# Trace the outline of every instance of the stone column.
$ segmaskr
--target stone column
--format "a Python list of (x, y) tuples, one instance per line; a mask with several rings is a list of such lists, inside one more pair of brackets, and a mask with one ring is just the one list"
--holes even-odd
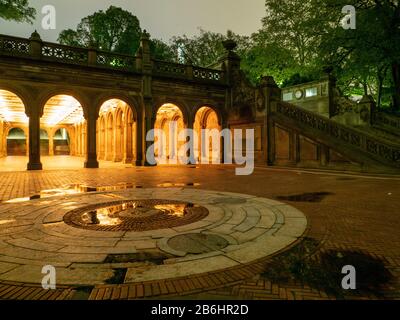
[[(262, 141), (266, 141), (267, 152), (264, 152), (264, 161), (269, 165), (273, 165), (275, 162), (275, 124), (272, 117), (276, 110), (277, 105), (281, 100), (281, 91), (272, 77), (268, 76), (267, 77), (263, 77), (259, 88), (262, 93), (264, 104), (265, 115), (264, 122), (266, 137), (263, 137)], [(265, 142), (264, 147), (265, 149)]]
[(54, 156), (54, 130), (51, 130), (48, 139), (49, 137), (49, 156)]
[(29, 150), (29, 161), (27, 165), (27, 170), (42, 170), (42, 164), (40, 158), (40, 119), (41, 115), (38, 106), (31, 106), (28, 116), (29, 118), (29, 144), (28, 148)]
[(138, 166), (143, 166), (144, 164), (144, 155), (143, 146), (145, 145), (144, 138), (145, 140), (144, 129), (144, 122), (142, 113), (141, 112), (138, 116), (136, 123), (136, 154), (135, 165)]
[(125, 139), (124, 144), (124, 148), (123, 163), (128, 164), (128, 163), (132, 163), (133, 159), (132, 140), (132, 123), (128, 118), (124, 126), (124, 137)]
[(98, 114), (94, 108), (88, 110), (88, 114), (85, 115), (87, 127), (86, 134), (86, 155), (85, 168), (99, 168), (99, 163), (97, 159), (96, 138), (96, 128), (97, 124)]
[[(196, 160), (194, 154), (195, 149), (194, 147), (194, 143), (193, 139), (190, 139), (190, 137), (186, 137), (186, 142), (187, 144), (190, 140), (191, 145), (191, 149), (187, 150), (186, 155), (186, 156), (189, 160), (189, 161), (188, 165), (192, 165), (196, 164)], [(193, 131), (194, 126), (194, 122), (191, 118), (189, 121), (188, 119), (187, 129), (189, 129)], [(177, 147), (178, 155), (179, 157), (179, 144)], [(178, 130), (178, 136), (179, 134), (179, 128)], [(193, 152), (189, 151), (192, 150)], [(193, 136), (192, 138), (194, 138)]]

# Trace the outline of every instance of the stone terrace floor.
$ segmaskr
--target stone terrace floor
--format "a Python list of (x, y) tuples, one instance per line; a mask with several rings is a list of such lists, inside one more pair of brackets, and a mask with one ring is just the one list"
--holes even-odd
[[(354, 251), (361, 252), (371, 258), (381, 261), (388, 272), (392, 275), (392, 279), (379, 290), (379, 294), (372, 293), (352, 294), (344, 295), (349, 299), (400, 299), (400, 177), (368, 176), (298, 170), (289, 170), (282, 168), (257, 168), (251, 176), (235, 176), (233, 167), (225, 166), (187, 167), (132, 167), (112, 164), (114, 167), (99, 169), (77, 169), (53, 170), (38, 172), (26, 172), (20, 171), (0, 172), (0, 201), (29, 196), (36, 194), (42, 190), (58, 188), (71, 184), (82, 184), (90, 186), (110, 186), (122, 183), (129, 183), (146, 188), (167, 188), (182, 184), (189, 185), (185, 188), (241, 193), (276, 200), (289, 204), (304, 213), (308, 221), (308, 229), (304, 238), (313, 244), (312, 252), (305, 251), (304, 255), (314, 257), (333, 251), (340, 255)], [(0, 283), (0, 299), (135, 299), (140, 298), (225, 299), (335, 299), (341, 296), (326, 291), (323, 286), (319, 288), (312, 284), (297, 279), (285, 280), (263, 274), (269, 263), (278, 263), (268, 259), (232, 271), (227, 269), (225, 273), (214, 274), (210, 273), (191, 279), (182, 278), (178, 281), (167, 282), (157, 286), (139, 284), (132, 287), (116, 286), (112, 287), (78, 288), (66, 286), (59, 287), (54, 291), (44, 291), (39, 287), (4, 281)], [(278, 256), (284, 261), (285, 252)]]

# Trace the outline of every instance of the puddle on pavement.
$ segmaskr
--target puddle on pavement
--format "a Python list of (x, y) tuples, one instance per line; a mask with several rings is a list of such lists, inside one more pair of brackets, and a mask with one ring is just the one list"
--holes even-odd
[(297, 202), (320, 202), (326, 197), (330, 195), (334, 195), (334, 193), (326, 192), (317, 192), (313, 193), (305, 193), (296, 195), (284, 196), (277, 196), (276, 199), (279, 200)]
[(189, 203), (169, 200), (145, 199), (141, 200), (125, 200), (117, 201), (112, 203), (96, 204), (70, 211), (65, 215), (63, 219), (65, 223), (74, 227), (100, 231), (147, 231), (157, 229), (183, 225), (201, 220), (208, 215), (208, 210), (203, 207)]
[(127, 268), (116, 268), (112, 270), (114, 272), (113, 276), (105, 281), (106, 284), (123, 284), (124, 282), (127, 271)]
[[(318, 252), (320, 242), (311, 238), (305, 238), (301, 243), (284, 254), (276, 256), (272, 261), (266, 264), (262, 277), (274, 282), (289, 284), (300, 282), (318, 290), (322, 290), (328, 294), (332, 295), (339, 299), (343, 299), (349, 296), (358, 296), (360, 297), (372, 295), (379, 298), (384, 297), (385, 288), (389, 286), (393, 277), (389, 270), (385, 266), (384, 261), (372, 256), (365, 252), (360, 251), (334, 250), (329, 250)], [(356, 272), (356, 290), (343, 290), (342, 285), (343, 276), (342, 268), (347, 265), (355, 266)]]
[[(99, 186), (95, 187), (82, 184), (72, 184), (64, 186), (60, 188), (44, 190), (40, 191), (40, 192), (29, 197), (16, 198), (14, 199), (4, 201), (0, 201), (0, 203), (18, 203), (25, 202), (38, 199), (50, 198), (50, 197), (71, 195), (83, 193), (99, 192), (114, 191), (132, 189), (140, 189), (144, 187), (141, 185), (136, 185), (132, 183), (119, 183), (112, 186)], [(192, 182), (186, 183), (176, 183), (168, 182), (166, 183), (158, 184), (157, 187), (167, 188), (170, 187), (193, 187), (200, 186), (200, 184)]]
[(164, 183), (158, 184), (157, 187), (165, 188), (180, 187), (195, 187), (200, 186), (200, 183), (191, 182), (185, 183), (178, 183), (166, 182)]

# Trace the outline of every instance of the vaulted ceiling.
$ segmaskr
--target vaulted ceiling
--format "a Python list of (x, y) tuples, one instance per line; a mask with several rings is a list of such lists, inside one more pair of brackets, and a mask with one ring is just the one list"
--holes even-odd
[[(73, 97), (65, 95), (58, 95), (51, 98), (45, 105), (42, 118), (40, 119), (41, 125), (50, 127), (58, 125), (65, 125), (79, 123), (84, 121), (83, 110), (79, 102)], [(29, 120), (25, 113), (25, 108), (23, 103), (19, 97), (11, 92), (3, 90), (0, 90), (0, 119), (7, 122), (14, 123), (23, 123), (27, 124)]]

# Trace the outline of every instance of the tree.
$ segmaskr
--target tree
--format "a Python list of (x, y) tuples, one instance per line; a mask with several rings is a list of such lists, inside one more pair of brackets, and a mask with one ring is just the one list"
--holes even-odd
[(318, 52), (316, 51), (321, 35), (318, 31), (320, 26), (316, 26), (313, 21), (318, 12), (314, 5), (314, 0), (268, 0), (266, 3), (266, 15), (262, 20), (262, 28), (256, 33), (252, 35), (252, 41), (253, 45), (248, 54), (244, 58), (243, 67), (250, 76), (253, 82), (257, 82), (262, 76), (269, 75), (274, 77), (277, 83), (282, 86), (294, 84), (298, 81), (313, 80), (320, 78), (321, 68), (318, 62)]
[(28, 0), (0, 0), (0, 18), (6, 20), (13, 20), (19, 22), (27, 22), (32, 23), (34, 18), (36, 14), (36, 10), (29, 6)]
[[(76, 30), (68, 29), (61, 32), (58, 39), (61, 44), (85, 47), (93, 46), (101, 50), (114, 52), (118, 53), (134, 55), (139, 48), (142, 31), (138, 18), (131, 13), (115, 6), (111, 6), (105, 11), (101, 10), (89, 16), (82, 19)], [(172, 49), (166, 44), (160, 40), (155, 39), (151, 41), (151, 49), (155, 59), (172, 60), (174, 55)]]
[[(341, 77), (346, 76), (347, 72), (352, 72), (363, 87), (365, 92), (374, 94), (379, 106), (381, 102), (385, 85), (391, 85), (392, 97), (392, 104), (396, 109), (400, 109), (400, 5), (397, 0), (318, 0), (322, 18), (325, 13), (330, 13), (330, 28), (321, 41), (320, 49), (321, 57), (332, 62)], [(345, 5), (353, 5), (356, 9), (357, 24), (355, 30), (344, 30), (340, 23), (342, 17), (341, 8)]]
[(191, 63), (195, 65), (206, 67), (213, 65), (218, 62), (218, 61), (224, 53), (223, 40), (232, 39), (238, 43), (238, 49), (237, 47), (238, 54), (242, 56), (248, 50), (250, 39), (246, 37), (235, 34), (231, 31), (228, 31), (226, 35), (209, 31), (205, 31), (204, 29), (200, 29), (199, 35), (190, 38), (185, 35), (178, 37), (173, 37), (171, 46), (175, 54), (175, 60), (182, 62)]
[(62, 44), (85, 47), (94, 46), (101, 50), (117, 52), (121, 53), (134, 54), (139, 46), (140, 37), (142, 32), (138, 18), (131, 13), (115, 6), (111, 6), (105, 11), (101, 10), (93, 14), (82, 19), (78, 25), (76, 30), (68, 29), (61, 32), (59, 36), (58, 41)]

